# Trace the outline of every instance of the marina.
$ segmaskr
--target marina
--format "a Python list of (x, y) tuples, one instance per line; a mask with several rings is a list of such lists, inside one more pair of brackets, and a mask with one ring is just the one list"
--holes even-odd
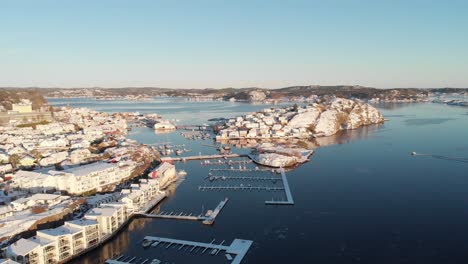
[[(183, 240), (167, 238), (160, 237), (146, 236), (143, 241), (149, 241), (157, 247), (157, 246), (161, 245), (167, 249), (173, 247), (180, 251), (181, 249), (187, 250), (190, 252), (203, 254), (208, 251), (212, 255), (216, 255), (222, 251), (224, 251), (228, 260), (232, 257), (232, 264), (237, 264), (241, 263), (244, 257), (247, 253), (251, 246), (253, 242), (252, 240), (234, 239), (233, 241), (229, 246), (225, 246), (223, 241), (219, 244), (214, 244), (215, 239), (208, 243)], [(235, 255), (234, 259), (231, 255)]]
[[(210, 255), (212, 249), (207, 249), (202, 256), (198, 255), (205, 249), (185, 246), (172, 244), (153, 241), (146, 249), (141, 246), (144, 236), (150, 235), (210, 243), (216, 237), (215, 245), (226, 239), (226, 246), (235, 238), (247, 238), (255, 241), (255, 250), (250, 250), (242, 263), (269, 263), (273, 259), (279, 263), (319, 263), (326, 259), (338, 263), (353, 262), (347, 254), (335, 255), (344, 238), (349, 242), (346, 250), (354, 250), (363, 263), (370, 263), (376, 259), (367, 254), (387, 255), (384, 243), (368, 244), (377, 235), (386, 236), (395, 228), (401, 229), (403, 235), (390, 238), (397, 243), (405, 243), (402, 253), (395, 253), (396, 258), (404, 257), (413, 262), (439, 263), (456, 262), (464, 258), (463, 254), (453, 256), (455, 250), (462, 252), (461, 241), (452, 236), (438, 235), (447, 245), (424, 244), (423, 249), (406, 243), (420, 238), (421, 234), (431, 242), (431, 231), (442, 232), (448, 227), (451, 232), (456, 232), (466, 221), (462, 194), (464, 190), (466, 175), (465, 163), (425, 157), (412, 157), (408, 154), (415, 149), (419, 153), (435, 153), (452, 157), (462, 157), (467, 155), (462, 150), (463, 132), (451, 133), (441, 130), (450, 140), (441, 142), (440, 135), (429, 135), (427, 139), (414, 138), (414, 144), (409, 147), (403, 137), (395, 135), (396, 129), (402, 129), (411, 134), (428, 129), (440, 129), (441, 125), (408, 125), (406, 119), (431, 119), (430, 113), (439, 119), (445, 117), (443, 113), (434, 113), (430, 106), (411, 105), (404, 108), (385, 110), (390, 114), (403, 116), (394, 118), (382, 129), (378, 127), (350, 131), (336, 139), (316, 139), (321, 146), (313, 159), (297, 168), (285, 169), (291, 196), (296, 206), (287, 206), (285, 190), (277, 191), (199, 191), (198, 186), (211, 185), (236, 186), (242, 184), (256, 186), (270, 185), (270, 180), (256, 181), (248, 179), (228, 179), (228, 177), (277, 177), (278, 181), (272, 186), (284, 188), (281, 175), (274, 170), (259, 166), (259, 171), (238, 170), (238, 165), (234, 165), (234, 170), (227, 164), (202, 166), (202, 160), (176, 164), (178, 170), (186, 170), (189, 174), (173, 194), (170, 189), (161, 210), (168, 212), (179, 212), (199, 214), (207, 210), (200, 210), (200, 205), (204, 204), (206, 209), (212, 209), (227, 195), (231, 203), (214, 225), (204, 229), (196, 220), (191, 222), (137, 217), (114, 239), (88, 255), (72, 263), (88, 264), (101, 263), (115, 255), (137, 256), (151, 260), (157, 258), (166, 263), (228, 263), (224, 250), (214, 256)], [(185, 148), (194, 150), (180, 157), (187, 156), (219, 154), (214, 147), (203, 146), (204, 141), (188, 141), (178, 133), (155, 135), (151, 128), (135, 128), (132, 137), (140, 142), (149, 143), (169, 141), (171, 146), (186, 144)], [(434, 212), (425, 207), (426, 201), (455, 203), (456, 207), (447, 208), (445, 212), (450, 216), (450, 223), (446, 220), (428, 223), (424, 226), (417, 225)], [(310, 241), (317, 250), (310, 254), (304, 254), (304, 246), (289, 242), (295, 239)], [(408, 253), (417, 250), (438, 250), (438, 254), (430, 259)], [(449, 121), (461, 131), (466, 124), (466, 111), (462, 111), (457, 120)], [(457, 191), (436, 198), (431, 195), (441, 187)], [(423, 189), (416, 189), (412, 186), (404, 185), (408, 180), (421, 181)], [(395, 222), (394, 216), (409, 217), (413, 220), (406, 224)], [(389, 155), (389, 160), (383, 161), (381, 156), (374, 154), (385, 149)], [(451, 171), (451, 178), (456, 180), (457, 184), (451, 184), (443, 174)], [(211, 183), (205, 178), (210, 172), (219, 179)], [(425, 202), (410, 198), (415, 192), (425, 198)], [(375, 190), (381, 191), (387, 199), (384, 204), (379, 203), (383, 197), (376, 194)], [(233, 146), (231, 152), (244, 154), (246, 151)], [(375, 225), (379, 231), (367, 232), (368, 225)], [(430, 168), (423, 174), (418, 174), (422, 165)], [(402, 165), (390, 167), (386, 165), (390, 160)], [(373, 216), (367, 217), (370, 207), (377, 211)], [(393, 142), (393, 151), (388, 150), (387, 142)], [(353, 154), (356, 149), (362, 150), (359, 157)], [(397, 191), (402, 191), (402, 196), (391, 196)], [(428, 139), (435, 144), (429, 148), (427, 144)], [(255, 165), (248, 164), (248, 170), (255, 169)], [(391, 187), (393, 183), (398, 183), (399, 189)], [(271, 201), (271, 206), (265, 204), (266, 199)], [(215, 164), (220, 158), (209, 160)], [(399, 211), (401, 206), (405, 207), (404, 213)], [(333, 235), (335, 230), (340, 230), (339, 234)], [(414, 108), (418, 113), (412, 116)], [(351, 227), (344, 231), (343, 226)], [(399, 144), (400, 139), (406, 144)], [(304, 211), (306, 206), (311, 211)], [(220, 114), (213, 110), (214, 115)]]
[(231, 190), (240, 191), (263, 191), (261, 190), (270, 191), (285, 191), (286, 200), (273, 200), (275, 199), (265, 201), (265, 204), (270, 205), (293, 205), (294, 202), (284, 168), (281, 168), (277, 170), (281, 175), (281, 178), (273, 177), (265, 177), (243, 176), (220, 176), (210, 175), (207, 177), (210, 181), (223, 180), (223, 181), (230, 180), (236, 180), (259, 181), (282, 181), (283, 187), (256, 186), (252, 186), (249, 184), (246, 186), (243, 184), (236, 186), (199, 186), (198, 189), (202, 191), (208, 190), (213, 191)]

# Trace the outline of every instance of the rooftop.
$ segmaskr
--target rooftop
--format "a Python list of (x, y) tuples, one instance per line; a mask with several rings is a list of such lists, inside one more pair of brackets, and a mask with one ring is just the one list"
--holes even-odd
[(54, 242), (55, 241), (45, 238), (43, 238), (36, 236), (33, 237), (28, 240), (30, 240), (41, 245), (41, 246), (45, 246), (50, 244)]
[(60, 195), (53, 194), (41, 193), (37, 193), (39, 194), (35, 194), (30, 197), (28, 197), (28, 199), (33, 200), (54, 200), (60, 197)]
[(76, 176), (83, 176), (96, 172), (102, 171), (110, 168), (114, 168), (115, 166), (114, 164), (101, 162), (95, 162), (97, 163), (93, 163), (76, 167), (64, 170), (64, 172), (72, 174)]
[(112, 207), (105, 207), (103, 208), (95, 208), (89, 211), (86, 215), (91, 216), (110, 216), (114, 215), (115, 212), (118, 211), (118, 208)]
[(81, 226), (85, 226), (96, 225), (99, 223), (95, 220), (80, 218), (82, 219), (79, 219), (65, 222), (74, 225)]
[(36, 242), (22, 238), (21, 239), (14, 243), (9, 247), (9, 250), (15, 255), (25, 256), (26, 255), (30, 252), (36, 248), (40, 246), (40, 244)]
[(38, 234), (41, 233), (51, 236), (61, 236), (65, 235), (74, 234), (82, 230), (79, 230), (81, 229), (65, 226), (63, 226), (63, 225), (56, 228), (50, 229), (41, 230), (37, 232)]

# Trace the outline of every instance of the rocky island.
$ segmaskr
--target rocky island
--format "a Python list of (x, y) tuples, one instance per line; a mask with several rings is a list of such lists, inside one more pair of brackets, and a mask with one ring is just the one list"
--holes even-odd
[(267, 108), (262, 111), (245, 115), (230, 119), (226, 122), (218, 126), (218, 131), (217, 140), (247, 138), (260, 139), (301, 138), (306, 138), (328, 136), (335, 134), (341, 130), (354, 129), (367, 125), (376, 124), (384, 122), (384, 117), (376, 108), (366, 103), (355, 100), (336, 98), (331, 100), (323, 102), (317, 102), (304, 106), (295, 106), (280, 108)]
[[(357, 100), (334, 98), (330, 100), (318, 100), (311, 104), (303, 106), (296, 105), (282, 108), (267, 108), (262, 111), (241, 116), (227, 120), (217, 126), (218, 133), (216, 137), (217, 141), (236, 139), (265, 139), (270, 140), (293, 139), (308, 139), (318, 137), (331, 136), (343, 130), (355, 129), (367, 125), (383, 123), (385, 118), (375, 107)], [(259, 144), (249, 157), (257, 163), (272, 167), (289, 167), (307, 161), (314, 151), (295, 145), (270, 144)]]

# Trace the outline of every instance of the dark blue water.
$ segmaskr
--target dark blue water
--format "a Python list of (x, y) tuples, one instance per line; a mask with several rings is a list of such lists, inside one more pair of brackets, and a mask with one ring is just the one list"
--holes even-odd
[[(199, 191), (197, 186), (210, 184), (205, 178), (210, 167), (203, 167), (197, 162), (177, 163), (177, 168), (186, 170), (188, 174), (169, 198), (160, 205), (161, 210), (198, 212), (215, 207), (222, 198), (229, 197), (230, 201), (212, 226), (204, 226), (198, 222), (146, 219), (134, 219), (115, 239), (73, 263), (98, 263), (113, 255), (123, 254), (149, 258), (158, 258), (171, 263), (227, 263), (223, 255), (215, 257), (162, 248), (142, 249), (141, 241), (145, 235), (151, 235), (208, 242), (215, 238), (217, 242), (225, 240), (229, 243), (234, 238), (250, 239), (255, 243), (242, 263), (466, 263), (468, 252), (468, 163), (438, 159), (427, 156), (410, 156), (409, 152), (425, 153), (468, 158), (468, 143), (467, 139), (468, 117), (465, 108), (434, 104), (380, 105), (383, 114), (391, 120), (382, 125), (359, 129), (333, 137), (319, 140), (316, 144), (321, 145), (309, 162), (287, 173), (291, 189), (295, 202), (295, 206), (265, 206), (264, 200), (283, 197), (281, 192), (221, 192)], [(174, 143), (184, 143), (196, 152), (210, 153), (216, 150), (202, 144), (212, 144), (208, 141), (186, 141), (176, 132), (172, 134), (156, 135), (150, 129), (140, 128), (133, 131), (131, 137), (143, 143), (170, 141)], [(230, 115), (225, 110), (224, 102), (216, 102), (204, 109), (205, 116)], [(170, 113), (176, 115), (191, 118), (184, 108), (185, 102), (180, 102)], [(114, 111), (143, 111), (140, 106), (129, 103), (123, 108), (112, 106)], [(94, 107), (93, 103), (79, 102), (79, 106)], [(164, 108), (153, 110), (163, 115)], [(97, 110), (110, 110), (97, 105)], [(243, 110), (235, 107), (236, 114)]]

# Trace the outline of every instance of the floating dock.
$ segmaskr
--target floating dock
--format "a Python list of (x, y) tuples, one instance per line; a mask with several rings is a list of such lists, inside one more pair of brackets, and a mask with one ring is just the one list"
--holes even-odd
[(246, 177), (238, 176), (233, 176), (213, 175), (208, 177), (211, 181), (211, 177), (214, 177), (213, 180), (242, 180), (261, 181), (273, 181), (282, 180), (282, 178), (274, 177), (260, 177), (244, 176)]
[(202, 221), (202, 223), (208, 225), (212, 225), (220, 212), (224, 207), (228, 201), (228, 198), (225, 198), (224, 200), (220, 202), (216, 208), (209, 214), (201, 215), (195, 215), (184, 213), (178, 213), (170, 212), (168, 213), (162, 212), (158, 214), (144, 213), (138, 213), (139, 216), (142, 216), (150, 218), (174, 219), (179, 220), (185, 220)]
[(121, 255), (111, 259), (107, 259), (105, 262), (105, 264), (148, 264), (161, 263), (161, 261), (157, 259), (149, 260), (151, 259), (145, 259), (136, 257)]
[(222, 171), (227, 172), (225, 171), (234, 172), (261, 172), (270, 171), (268, 170), (252, 169), (210, 169), (210, 171)]
[(294, 202), (289, 186), (285, 173), (284, 169), (280, 167), (280, 171), (284, 188), (286, 196), (286, 200), (284, 201), (279, 201), (273, 200), (265, 201), (265, 204), (274, 205), (294, 205)]
[(277, 169), (281, 173), (281, 178), (271, 177), (249, 177), (235, 176), (231, 177), (225, 176), (211, 176), (208, 178), (213, 178), (213, 180), (265, 180), (270, 180), (274, 181), (278, 180), (283, 183), (283, 187), (274, 187), (252, 186), (246, 186), (242, 185), (236, 186), (200, 186), (198, 187), (200, 191), (209, 190), (215, 191), (228, 190), (236, 190), (245, 191), (243, 190), (252, 191), (256, 190), (258, 191), (262, 190), (271, 191), (285, 191), (286, 200), (269, 200), (265, 201), (265, 204), (274, 205), (294, 205), (294, 202), (285, 172), (284, 168)]
[(160, 159), (164, 162), (165, 161), (183, 161), (198, 160), (217, 159), (237, 158), (238, 157), (247, 157), (247, 155), (239, 154), (228, 154), (224, 155), (217, 154), (213, 155), (198, 155), (194, 156), (178, 157), (163, 157)]
[(219, 244), (214, 244), (214, 239), (209, 243), (198, 242), (183, 240), (150, 236), (146, 236), (143, 240), (152, 241), (154, 245), (156, 241), (157, 242), (156, 246), (166, 243), (167, 244), (166, 248), (169, 248), (174, 245), (178, 245), (177, 250), (182, 250), (185, 246), (185, 250), (189, 250), (191, 252), (198, 248), (196, 252), (201, 251), (201, 255), (208, 251), (212, 255), (217, 255), (220, 251), (224, 251), (228, 255), (235, 255), (235, 256), (231, 263), (234, 264), (240, 264), (246, 254), (254, 241), (248, 240), (236, 239), (228, 246), (223, 245), (224, 241)]
[(277, 191), (284, 190), (284, 188), (282, 187), (272, 187), (252, 186), (199, 186), (199, 190), (260, 190), (273, 191)]

